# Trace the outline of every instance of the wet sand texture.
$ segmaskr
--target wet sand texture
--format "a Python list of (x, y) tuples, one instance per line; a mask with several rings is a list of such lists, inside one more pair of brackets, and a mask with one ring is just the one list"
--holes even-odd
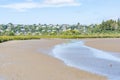
[(120, 54), (120, 38), (113, 38), (109, 39), (111, 38), (108, 38), (104, 39), (88, 39), (84, 41), (86, 41), (86, 45), (92, 47), (102, 50), (113, 52), (119, 52)]
[(42, 52), (39, 51), (39, 49), (48, 50), (55, 45), (58, 44), (65, 42), (66, 42), (66, 40), (56, 39), (49, 39), (51, 40), (46, 39), (42, 39), (40, 40), (35, 40), (17, 41), (11, 41), (3, 43), (0, 44), (0, 79), (5, 80), (106, 80), (106, 78), (80, 70), (66, 66), (64, 63), (54, 58), (47, 55), (41, 54)]

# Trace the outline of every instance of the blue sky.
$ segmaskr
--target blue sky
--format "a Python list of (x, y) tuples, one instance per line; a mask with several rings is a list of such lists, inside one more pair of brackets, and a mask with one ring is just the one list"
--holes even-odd
[(37, 23), (45, 24), (75, 24), (79, 22), (82, 24), (90, 24), (99, 23), (103, 21), (103, 20), (114, 19), (120, 18), (120, 0), (0, 0), (0, 24), (6, 24), (10, 22), (14, 23), (15, 24), (39, 24)]

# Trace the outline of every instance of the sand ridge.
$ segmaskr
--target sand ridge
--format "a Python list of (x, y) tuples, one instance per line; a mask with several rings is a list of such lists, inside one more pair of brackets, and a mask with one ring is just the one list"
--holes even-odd
[(99, 39), (100, 38), (96, 39), (86, 39), (85, 41), (85, 45), (95, 48), (106, 51), (115, 52), (116, 52), (120, 53), (120, 38), (105, 38)]

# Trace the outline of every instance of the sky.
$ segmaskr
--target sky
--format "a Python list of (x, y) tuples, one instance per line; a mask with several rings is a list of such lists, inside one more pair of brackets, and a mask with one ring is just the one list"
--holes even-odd
[(120, 0), (0, 0), (0, 24), (6, 24), (12, 22), (10, 23), (19, 24), (39, 24), (37, 23), (46, 24), (77, 24), (78, 22), (82, 24), (95, 24), (100, 23), (104, 20), (112, 19), (117, 20), (119, 17), (120, 19)]

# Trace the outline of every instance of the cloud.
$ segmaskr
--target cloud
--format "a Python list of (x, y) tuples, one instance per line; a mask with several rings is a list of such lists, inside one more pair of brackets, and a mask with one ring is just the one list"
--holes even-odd
[(44, 2), (47, 4), (66, 4), (64, 3), (70, 4), (77, 3), (73, 0), (45, 0)]
[(0, 7), (5, 8), (15, 9), (19, 11), (23, 11), (27, 9), (36, 8), (38, 7), (38, 4), (36, 3), (30, 2), (26, 2), (24, 3), (17, 3), (5, 5), (0, 5)]
[(17, 3), (10, 4), (4, 5), (0, 5), (0, 8), (4, 8), (15, 9), (19, 11), (24, 11), (28, 9), (38, 8), (42, 8), (53, 7), (62, 7), (75, 6), (80, 6), (80, 3), (79, 3), (74, 0), (45, 0), (42, 2), (33, 2), (33, 0), (27, 0), (27, 2)]

